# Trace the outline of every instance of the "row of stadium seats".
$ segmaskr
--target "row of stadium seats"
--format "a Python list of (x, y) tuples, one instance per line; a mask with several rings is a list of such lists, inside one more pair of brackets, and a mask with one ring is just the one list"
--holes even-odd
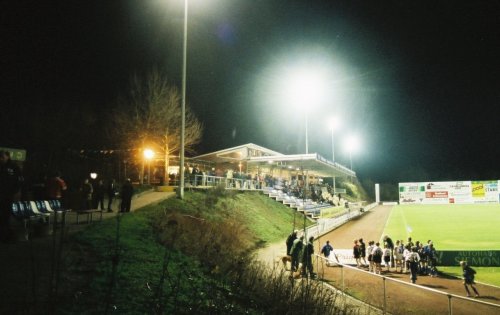
[(269, 197), (274, 199), (297, 210), (297, 211), (302, 212), (306, 215), (314, 219), (319, 218), (322, 210), (328, 209), (332, 208), (332, 205), (328, 203), (321, 203), (315, 202), (310, 199), (304, 199), (290, 195), (275, 187), (264, 187), (262, 190), (264, 194), (268, 195)]
[(24, 225), (26, 240), (29, 236), (29, 227), (30, 221), (35, 220), (50, 225), (50, 220), (51, 216), (55, 216), (59, 214), (62, 214), (63, 221), (65, 218), (65, 213), (71, 210), (67, 209), (64, 209), (60, 201), (58, 200), (39, 200), (35, 201), (17, 201), (12, 203), (11, 208), (12, 215), (17, 219), (23, 221)]

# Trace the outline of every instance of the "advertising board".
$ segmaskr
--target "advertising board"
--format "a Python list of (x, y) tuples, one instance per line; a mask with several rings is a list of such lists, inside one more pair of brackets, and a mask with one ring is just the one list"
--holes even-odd
[(486, 181), (464, 181), (442, 182), (427, 182), (399, 183), (399, 200), (400, 204), (469, 204), (496, 203), (500, 203), (500, 194), (499, 192), (500, 180), (488, 180)]

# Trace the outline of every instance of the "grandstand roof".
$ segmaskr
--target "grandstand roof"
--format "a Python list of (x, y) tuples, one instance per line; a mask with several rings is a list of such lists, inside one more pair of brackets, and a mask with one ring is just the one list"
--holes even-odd
[(286, 170), (295, 171), (299, 170), (308, 171), (310, 175), (316, 175), (322, 177), (332, 177), (333, 175), (337, 177), (356, 176), (355, 172), (337, 163), (327, 160), (317, 153), (309, 154), (305, 154), (285, 155), (275, 151), (251, 143), (242, 145), (201, 155), (192, 159), (223, 163), (228, 162), (232, 163), (237, 162), (246, 162), (249, 169), (258, 167), (260, 168), (277, 167)]

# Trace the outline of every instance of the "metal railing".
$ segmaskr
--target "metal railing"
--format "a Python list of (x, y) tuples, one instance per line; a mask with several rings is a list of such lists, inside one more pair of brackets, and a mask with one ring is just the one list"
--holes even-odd
[[(371, 280), (366, 280), (365, 284), (370, 282), (374, 285), (370, 288), (370, 292), (382, 292), (381, 300), (376, 298), (371, 300), (361, 299), (364, 302), (382, 310), (383, 314), (399, 313), (407, 306), (401, 305), (395, 305), (395, 303), (405, 303), (400, 301), (395, 301), (394, 298), (389, 299), (391, 289), (400, 293), (405, 290), (405, 287), (412, 289), (419, 289), (428, 294), (437, 294), (444, 297), (443, 303), (437, 307), (441, 309), (440, 314), (446, 313), (451, 315), (455, 313), (476, 314), (500, 314), (500, 305), (466, 297), (442, 291), (424, 286), (377, 274), (335, 261), (334, 265), (340, 267), (340, 279), (335, 288), (345, 294), (349, 294), (349, 290), (358, 290), (354, 282), (350, 282), (346, 286), (346, 272), (351, 272), (356, 273), (350, 277), (359, 279), (359, 273), (371, 276)], [(326, 264), (327, 269), (332, 265), (331, 261), (319, 255), (315, 255), (317, 263), (316, 270), (320, 271), (320, 267), (324, 270)], [(324, 280), (336, 280), (325, 277)], [(425, 309), (425, 303), (419, 307)], [(366, 295), (360, 295), (364, 297), (370, 296), (370, 294)], [(432, 305), (434, 311), (437, 305)], [(463, 303), (472, 303), (470, 306)], [(423, 302), (425, 298), (420, 297)]]
[(250, 179), (232, 178), (223, 177), (219, 176), (205, 175), (196, 175), (193, 180), (189, 179), (188, 184), (193, 186), (210, 187), (214, 187), (219, 185), (223, 185), (227, 189), (231, 189), (254, 190), (260, 189), (264, 185), (259, 181)]
[(340, 226), (346, 222), (361, 215), (366, 211), (373, 209), (378, 204), (373, 203), (363, 208), (363, 211), (360, 209), (348, 211), (345, 212), (340, 215), (333, 218), (321, 218), (317, 220), (317, 224), (311, 226), (306, 229), (306, 236), (313, 236), (316, 238)]

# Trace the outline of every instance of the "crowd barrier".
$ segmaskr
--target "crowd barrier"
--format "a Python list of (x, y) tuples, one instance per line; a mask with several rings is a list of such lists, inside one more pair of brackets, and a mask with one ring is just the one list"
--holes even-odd
[[(473, 314), (500, 314), (500, 305), (476, 299), (449, 293), (435, 289), (420, 285), (411, 283), (381, 275), (375, 274), (359, 268), (341, 263), (336, 261), (334, 262), (316, 254), (316, 269), (319, 275), (328, 273), (331, 278), (333, 273), (335, 279), (324, 279), (327, 280), (333, 280), (335, 288), (345, 294), (349, 295), (370, 285), (370, 294), (366, 295), (360, 294), (362, 301), (383, 311), (383, 314), (399, 314), (408, 311), (405, 307), (405, 301), (400, 301), (393, 298), (396, 293), (399, 296), (407, 294), (409, 297), (414, 295), (416, 289), (420, 290), (419, 300), (424, 301), (428, 300), (425, 296), (439, 295), (442, 299), (442, 303), (433, 306), (434, 311), (439, 308), (439, 314)], [(359, 280), (361, 272), (365, 277), (366, 281), (358, 286), (359, 281), (354, 281), (355, 278)], [(325, 268), (332, 268), (329, 272), (325, 272)], [(419, 305), (415, 305), (416, 309), (420, 307)], [(425, 306), (422, 306), (422, 310), (425, 310)], [(411, 299), (408, 299), (410, 304)], [(414, 309), (411, 311), (418, 311)]]

